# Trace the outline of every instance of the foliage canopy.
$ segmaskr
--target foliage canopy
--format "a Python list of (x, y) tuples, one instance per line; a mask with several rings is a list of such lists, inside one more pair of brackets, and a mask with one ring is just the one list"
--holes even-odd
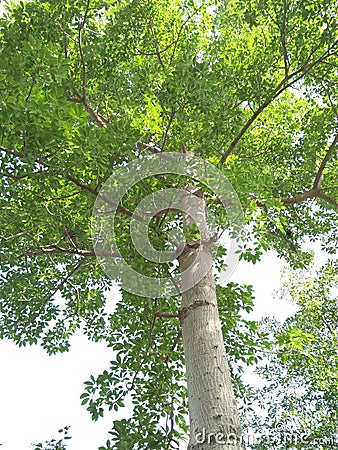
[[(304, 237), (321, 242), (326, 252), (336, 254), (338, 226), (337, 143), (338, 139), (337, 2), (330, 0), (249, 1), (137, 0), (86, 0), (10, 2), (0, 22), (0, 75), (1, 189), (0, 336), (12, 339), (20, 345), (40, 343), (50, 354), (69, 350), (69, 337), (80, 328), (94, 341), (105, 340), (117, 354), (109, 369), (88, 381), (82, 399), (95, 419), (103, 415), (105, 406), (118, 410), (129, 392), (134, 404), (133, 418), (115, 422), (112, 437), (113, 448), (175, 448), (175, 442), (187, 433), (184, 372), (179, 323), (173, 316), (179, 310), (179, 296), (158, 300), (137, 297), (124, 292), (113, 316), (105, 311), (106, 295), (112, 284), (94, 255), (91, 231), (92, 208), (99, 190), (115, 169), (151, 151), (190, 151), (218, 167), (231, 182), (240, 198), (249, 230), (239, 257), (255, 263), (266, 250), (275, 249), (295, 267), (305, 267), (312, 257), (301, 249)], [(241, 391), (240, 365), (256, 363), (269, 336), (255, 322), (243, 318), (242, 312), (253, 309), (252, 287), (230, 284), (216, 287), (226, 346), (237, 391)], [(129, 239), (130, 216), (139, 200), (156, 189), (185, 186), (185, 177), (170, 177), (144, 181), (125, 197), (118, 213), (119, 245), (140, 273), (156, 276), (158, 267), (137, 254)], [(150, 232), (156, 247), (167, 245), (162, 232), (168, 230), (175, 219), (171, 213), (161, 224), (153, 222)], [(217, 218), (218, 231), (227, 226), (227, 217), (210, 194), (207, 203)], [(287, 325), (302, 336), (313, 331), (303, 329), (305, 317), (295, 316)], [(215, 263), (222, 267), (224, 251), (217, 251)]]

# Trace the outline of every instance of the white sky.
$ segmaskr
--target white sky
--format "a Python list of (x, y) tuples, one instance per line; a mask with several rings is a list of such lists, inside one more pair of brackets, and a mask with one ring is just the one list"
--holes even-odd
[[(0, 373), (0, 436), (1, 450), (28, 450), (32, 447), (28, 444), (48, 440), (53, 437), (58, 438), (58, 429), (68, 425), (72, 426), (68, 434), (73, 437), (68, 442), (67, 450), (95, 450), (107, 440), (112, 420), (118, 418), (117, 414), (109, 413), (97, 422), (92, 422), (84, 406), (81, 406), (79, 397), (83, 391), (83, 382), (88, 380), (91, 374), (98, 374), (109, 366), (109, 361), (113, 358), (111, 349), (106, 348), (104, 344), (88, 342), (85, 337), (79, 335), (73, 338), (71, 350), (67, 353), (53, 356), (49, 356), (39, 347), (18, 348), (12, 342), (0, 341), (1, 368)], [(232, 276), (231, 281), (255, 285), (256, 307), (252, 318), (257, 319), (264, 315), (274, 315), (282, 320), (294, 311), (294, 305), (285, 300), (274, 299), (272, 293), (281, 287), (280, 274), (284, 263), (272, 253), (263, 256), (262, 261), (256, 265), (240, 262)], [(111, 296), (116, 300), (116, 295)]]

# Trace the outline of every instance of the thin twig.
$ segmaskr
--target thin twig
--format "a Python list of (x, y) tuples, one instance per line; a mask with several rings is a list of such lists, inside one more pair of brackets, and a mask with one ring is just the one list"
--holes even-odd
[(32, 93), (33, 88), (36, 83), (37, 75), (38, 71), (38, 67), (36, 67), (33, 75), (31, 85), (28, 93), (25, 99), (26, 103), (28, 101)]
[(82, 98), (84, 103), (87, 101), (86, 96), (86, 66), (83, 49), (82, 44), (82, 35), (88, 15), (90, 3), (90, 0), (87, 0), (85, 12), (84, 14), (78, 30), (78, 44), (81, 61), (82, 73)]
[(283, 54), (284, 62), (285, 78), (287, 79), (289, 75), (289, 62), (287, 50), (286, 45), (286, 32), (287, 12), (287, 5), (286, 0), (283, 0), (283, 20), (282, 24), (280, 28), (281, 39)]
[[(60, 175), (64, 178), (78, 186), (82, 190), (88, 192), (93, 195), (102, 199), (106, 203), (114, 207), (119, 212), (139, 221), (144, 221), (144, 219), (134, 213), (121, 205), (118, 205), (114, 202), (108, 197), (100, 193), (98, 190), (91, 187), (82, 182), (70, 174), (62, 172), (61, 174), (52, 174), (48, 172), (50, 166), (41, 158), (36, 158), (35, 161), (47, 170), (42, 172), (48, 176), (52, 177), (56, 175)], [(23, 159), (26, 157), (19, 153), (10, 150), (0, 145), (0, 150), (10, 155)]]
[(162, 140), (161, 150), (163, 151), (165, 147), (169, 131), (173, 121), (175, 117), (176, 111), (173, 109), (170, 114), (170, 116), (167, 124), (166, 129), (164, 133), (163, 142)]
[(335, 136), (333, 141), (330, 146), (321, 163), (314, 181), (313, 188), (313, 189), (320, 188), (323, 178), (323, 172), (325, 168), (328, 161), (336, 147), (338, 142), (338, 132)]
[(187, 18), (182, 24), (177, 34), (177, 37), (175, 41), (174, 46), (170, 59), (170, 65), (171, 65), (174, 59), (177, 46), (184, 28), (187, 24), (201, 9), (204, 5), (204, 4), (202, 1), (201, 4), (194, 12), (190, 14)]
[(164, 70), (165, 70), (165, 66), (162, 59), (161, 55), (161, 51), (159, 49), (158, 41), (153, 28), (153, 18), (151, 18), (149, 22), (150, 24), (150, 28), (154, 43), (155, 47), (155, 52), (159, 63)]
[(69, 272), (67, 274), (56, 286), (53, 290), (48, 293), (41, 301), (41, 305), (36, 314), (31, 318), (25, 322), (16, 322), (19, 323), (24, 327), (28, 326), (29, 324), (33, 323), (43, 310), (48, 302), (48, 301), (52, 299), (53, 297), (59, 290), (65, 284), (82, 265), (85, 261), (85, 259), (83, 259)]
[(109, 122), (109, 121), (105, 119), (99, 114), (95, 110), (88, 101), (87, 96), (86, 88), (87, 82), (87, 78), (86, 65), (82, 42), (82, 36), (85, 29), (86, 21), (88, 16), (90, 4), (90, 0), (87, 0), (86, 7), (83, 17), (78, 29), (78, 36), (77, 43), (79, 51), (81, 63), (81, 72), (82, 84), (81, 88), (82, 94), (75, 90), (76, 96), (77, 97), (73, 97), (68, 94), (66, 94), (68, 101), (75, 103), (79, 103), (83, 104), (89, 115), (93, 118), (100, 128), (105, 128)]
[(233, 140), (227, 149), (222, 155), (219, 163), (223, 164), (232, 152), (246, 132), (261, 113), (277, 98), (287, 89), (297, 82), (315, 66), (321, 63), (325, 59), (333, 55), (331, 52), (338, 43), (338, 38), (320, 57), (311, 63), (310, 62), (311, 58), (318, 48), (318, 46), (313, 49), (304, 63), (301, 67), (288, 76), (284, 76), (282, 81), (278, 85), (273, 92), (271, 97), (265, 100), (252, 115)]
[(54, 254), (61, 253), (72, 254), (82, 256), (86, 258), (89, 257), (99, 256), (104, 257), (121, 257), (120, 253), (116, 252), (99, 250), (94, 251), (92, 250), (86, 250), (75, 248), (65, 248), (55, 245), (51, 245), (47, 246), (39, 246), (37, 250), (28, 251), (23, 255), (33, 255)]

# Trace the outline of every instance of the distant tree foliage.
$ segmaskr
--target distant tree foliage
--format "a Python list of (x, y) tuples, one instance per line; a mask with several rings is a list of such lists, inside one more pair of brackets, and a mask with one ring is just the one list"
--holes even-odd
[(70, 437), (72, 436), (68, 436), (69, 426), (65, 426), (63, 429), (57, 430), (60, 434), (59, 439), (51, 439), (50, 441), (46, 441), (43, 443), (32, 444), (32, 447), (36, 450), (66, 450), (67, 444), (64, 442), (72, 438)]

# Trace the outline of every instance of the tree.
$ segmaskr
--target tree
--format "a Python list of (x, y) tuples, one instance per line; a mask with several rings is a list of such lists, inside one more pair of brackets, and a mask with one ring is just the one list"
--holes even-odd
[[(255, 363), (260, 356), (256, 343), (267, 339), (254, 322), (243, 319), (240, 311), (252, 309), (252, 289), (247, 286), (214, 284), (210, 263), (220, 270), (231, 263), (230, 250), (213, 243), (225, 229), (238, 245), (237, 256), (255, 263), (265, 250), (274, 248), (295, 267), (305, 267), (311, 257), (300, 248), (304, 237), (322, 241), (326, 250), (335, 254), (337, 237), (337, 121), (336, 60), (338, 44), (335, 1), (231, 1), (225, 2), (96, 0), (60, 2), (51, 0), (11, 3), (1, 23), (1, 172), (3, 179), (1, 194), (1, 337), (9, 337), (21, 345), (40, 343), (50, 354), (69, 349), (69, 338), (80, 326), (91, 340), (105, 339), (115, 353), (109, 369), (87, 382), (83, 400), (95, 420), (104, 413), (105, 404), (110, 409), (119, 409), (128, 393), (133, 397), (133, 417), (115, 422), (111, 437), (114, 448), (174, 448), (188, 432), (186, 421), (188, 394), (191, 425), (189, 449), (224, 448), (224, 438), (232, 441), (228, 448), (241, 448), (239, 421), (232, 388), (238, 396), (242, 381), (233, 364), (228, 370), (224, 345), (231, 363)], [(105, 314), (106, 293), (112, 285), (110, 271), (129, 285), (117, 262), (123, 259), (142, 276), (161, 281), (167, 290), (182, 273), (182, 287), (167, 294), (125, 288), (114, 315)], [(176, 256), (174, 261), (144, 258), (130, 237), (132, 229), (140, 237), (145, 221), (154, 256), (161, 250)], [(124, 172), (129, 188), (118, 204), (105, 188), (118, 189)], [(145, 171), (137, 184), (129, 186), (129, 170), (139, 166)], [(163, 192), (181, 194), (177, 199), (156, 208)], [(101, 209), (114, 211), (113, 241), (106, 232), (110, 221)], [(243, 235), (236, 217), (241, 217), (240, 202), (248, 232)], [(203, 161), (208, 169), (203, 180), (197, 170)], [(175, 169), (165, 173), (164, 164), (176, 161)], [(147, 175), (157, 160), (158, 173)], [(223, 177), (215, 191), (216, 173)], [(180, 163), (188, 172), (176, 173)], [(199, 442), (204, 432), (209, 443)], [(185, 372), (189, 378), (186, 393)]]
[(61, 439), (51, 439), (50, 441), (46, 441), (43, 445), (42, 443), (33, 444), (34, 450), (66, 450), (66, 445), (64, 441), (72, 438), (68, 436), (69, 426), (66, 426), (62, 429), (58, 430), (58, 432), (62, 434), (60, 438)]
[(273, 442), (274, 448), (321, 449), (336, 445), (337, 437), (337, 361), (337, 261), (330, 261), (316, 271), (299, 270), (290, 276), (282, 295), (289, 294), (299, 307), (296, 315), (286, 320), (285, 324), (270, 324), (271, 329), (275, 329), (276, 352), (272, 352), (266, 364), (259, 369), (265, 380), (265, 386), (259, 391), (260, 406), (269, 411), (264, 420), (255, 418), (251, 424), (261, 436), (266, 435), (263, 440), (251, 448), (268, 449)]

